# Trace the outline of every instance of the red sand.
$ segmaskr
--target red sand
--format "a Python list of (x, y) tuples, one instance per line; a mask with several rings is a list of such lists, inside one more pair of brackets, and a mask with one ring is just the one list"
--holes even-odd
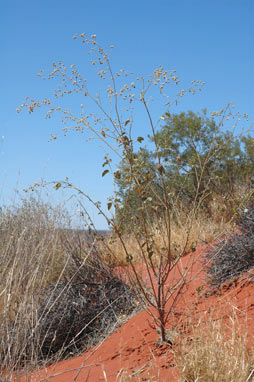
[[(52, 365), (45, 369), (35, 372), (31, 375), (18, 379), (22, 382), (40, 382), (44, 381), (57, 382), (94, 382), (105, 381), (110, 382), (121, 381), (121, 377), (126, 371), (133, 376), (133, 382), (135, 375), (139, 375), (140, 381), (146, 381), (154, 375), (154, 381), (164, 382), (168, 381), (177, 382), (178, 378), (171, 348), (165, 345), (160, 346), (156, 343), (158, 336), (155, 330), (152, 319), (148, 313), (144, 311), (132, 318), (122, 326), (107, 339), (88, 352), (78, 357)], [(239, 322), (247, 322), (248, 337), (251, 341), (254, 331), (254, 283), (249, 282), (248, 277), (229, 283), (215, 293), (210, 293), (206, 280), (206, 276), (203, 265), (203, 255), (204, 248), (199, 248), (196, 252), (185, 256), (181, 261), (179, 269), (171, 274), (168, 281), (168, 286), (181, 277), (179, 271), (188, 267), (187, 277), (188, 281), (178, 298), (168, 323), (168, 328), (172, 328), (176, 325), (178, 333), (190, 317), (195, 323), (200, 317), (204, 317), (211, 312), (222, 319), (226, 319), (233, 307), (239, 318)]]

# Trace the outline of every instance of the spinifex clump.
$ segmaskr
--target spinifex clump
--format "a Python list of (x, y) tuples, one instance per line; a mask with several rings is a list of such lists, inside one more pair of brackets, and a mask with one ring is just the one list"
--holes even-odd
[(208, 259), (212, 260), (208, 270), (208, 273), (210, 277), (211, 285), (218, 286), (224, 283), (225, 281), (239, 277), (240, 275), (254, 267), (254, 206), (250, 205), (249, 207), (240, 211), (240, 215), (236, 222), (238, 226), (239, 230), (234, 236), (223, 240), (213, 247), (211, 251), (207, 255)]

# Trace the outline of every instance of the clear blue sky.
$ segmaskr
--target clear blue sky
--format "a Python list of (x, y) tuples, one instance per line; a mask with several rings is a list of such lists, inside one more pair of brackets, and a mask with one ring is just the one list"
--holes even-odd
[[(27, 95), (37, 100), (51, 95), (51, 84), (35, 76), (40, 70), (49, 68), (52, 62), (61, 60), (68, 65), (75, 63), (82, 69), (87, 65), (88, 57), (80, 42), (71, 38), (77, 33), (96, 34), (101, 45), (107, 47), (112, 44), (116, 47), (112, 53), (112, 64), (115, 71), (123, 68), (138, 74), (148, 75), (160, 64), (167, 68), (176, 70), (185, 83), (198, 78), (207, 84), (200, 95), (187, 99), (178, 109), (199, 111), (205, 107), (210, 111), (218, 110), (230, 101), (234, 101), (239, 111), (249, 114), (250, 122), (254, 120), (253, 96), (254, 82), (254, 0), (248, 0), (22, 0), (0, 0), (0, 39), (1, 49), (0, 74), (1, 78), (0, 93), (1, 104), (0, 123), (0, 147), (0, 202), (8, 204), (13, 197), (14, 188), (22, 190), (42, 178), (47, 181), (62, 179), (68, 176), (74, 184), (81, 187), (95, 200), (100, 200), (105, 204), (107, 197), (112, 194), (113, 189), (110, 177), (101, 178), (101, 167), (104, 151), (97, 142), (86, 142), (83, 136), (73, 133), (66, 137), (60, 136), (58, 140), (48, 143), (49, 135), (62, 128), (57, 119), (50, 121), (45, 120), (41, 112), (36, 112), (29, 116), (25, 111), (17, 115), (16, 109), (24, 100)], [(137, 123), (135, 128), (144, 136), (146, 124), (137, 112)], [(92, 210), (93, 217), (98, 228), (105, 228), (105, 221)], [(57, 201), (67, 196), (61, 192), (52, 190), (50, 198)], [(70, 107), (75, 107), (74, 101), (70, 101)]]

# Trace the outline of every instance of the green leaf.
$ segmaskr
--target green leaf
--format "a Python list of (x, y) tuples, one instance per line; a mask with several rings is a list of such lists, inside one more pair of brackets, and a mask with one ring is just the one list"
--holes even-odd
[(102, 165), (102, 167), (105, 167), (109, 162), (107, 159)]
[(126, 256), (126, 261), (129, 262), (131, 262), (133, 260), (133, 256), (129, 254)]
[(152, 255), (153, 257), (154, 251), (153, 250), (149, 250), (148, 255), (148, 256), (151, 260)]
[(130, 123), (130, 119), (126, 120), (124, 125), (126, 126)]
[(61, 183), (57, 183), (55, 186), (55, 189), (57, 190), (63, 185)]
[(165, 172), (164, 168), (162, 164), (158, 164), (157, 167), (158, 170), (160, 174), (164, 173)]
[(141, 143), (144, 139), (144, 138), (140, 136), (137, 138), (137, 142)]
[(107, 169), (103, 171), (102, 176), (103, 177), (110, 171)]
[(116, 179), (120, 179), (121, 178), (121, 174), (120, 171), (116, 171), (115, 173), (114, 171), (114, 176)]
[(196, 250), (196, 243), (194, 242), (192, 242), (190, 248), (192, 252), (195, 252)]

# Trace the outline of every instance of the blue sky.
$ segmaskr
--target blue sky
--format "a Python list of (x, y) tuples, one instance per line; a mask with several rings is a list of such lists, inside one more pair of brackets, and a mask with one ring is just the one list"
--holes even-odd
[[(161, 64), (165, 68), (176, 70), (179, 76), (186, 84), (193, 80), (201, 80), (205, 82), (205, 87), (199, 95), (186, 98), (176, 111), (189, 110), (199, 111), (204, 108), (214, 112), (233, 100), (240, 112), (249, 114), (250, 124), (254, 121), (253, 97), (254, 81), (253, 71), (254, 65), (254, 2), (249, 0), (87, 0), (0, 0), (0, 39), (1, 49), (0, 74), (1, 78), (0, 95), (1, 104), (0, 123), (0, 156), (0, 202), (7, 204), (14, 199), (14, 189), (18, 189), (22, 197), (22, 190), (43, 179), (47, 181), (60, 180), (68, 176), (72, 182), (90, 195), (95, 201), (101, 200), (104, 205), (113, 191), (111, 176), (101, 178), (101, 165), (106, 151), (99, 142), (87, 142), (82, 135), (74, 132), (65, 137), (61, 135), (56, 141), (48, 142), (50, 134), (60, 130), (62, 126), (58, 119), (45, 120), (41, 111), (29, 115), (24, 111), (17, 115), (16, 110), (27, 96), (38, 100), (51, 95), (52, 84), (36, 76), (40, 69), (49, 69), (53, 61), (61, 61), (67, 65), (76, 64), (79, 69), (87, 72), (91, 90), (97, 91), (100, 86), (90, 75), (88, 68), (89, 57), (81, 42), (71, 38), (77, 33), (96, 34), (98, 42), (104, 47), (115, 46), (110, 59), (115, 72), (122, 68), (135, 74), (147, 76)], [(146, 120), (137, 108), (134, 126), (137, 135), (146, 135)], [(56, 202), (63, 200), (71, 194), (48, 188), (50, 199)], [(92, 209), (88, 207), (98, 229), (107, 227), (104, 220)], [(157, 118), (163, 110), (160, 104), (152, 109)], [(70, 100), (68, 106), (75, 109), (77, 100)]]

